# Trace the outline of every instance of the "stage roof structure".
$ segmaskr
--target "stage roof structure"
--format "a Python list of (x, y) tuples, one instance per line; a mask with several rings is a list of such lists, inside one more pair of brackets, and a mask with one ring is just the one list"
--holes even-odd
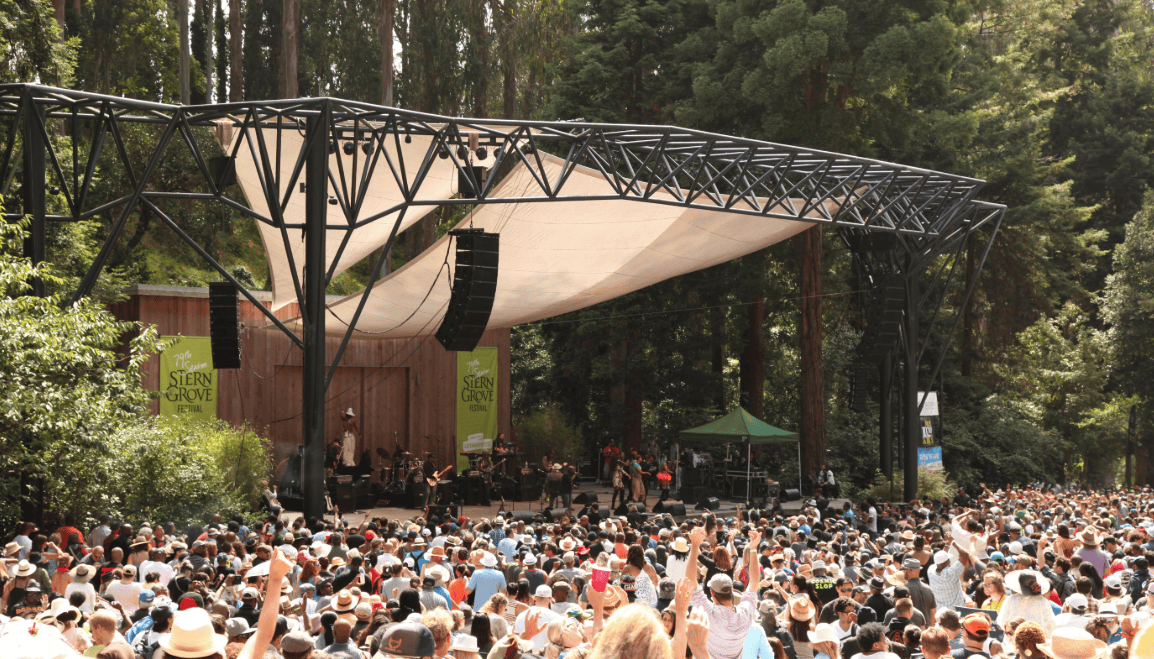
[[(7, 196), (20, 169), (20, 203), (5, 208), (4, 219), (32, 218), (26, 253), (35, 263), (45, 259), (45, 222), (89, 220), (102, 213), (115, 216), (103, 243), (72, 299), (88, 296), (133, 213), (146, 208), (264, 314), (270, 325), (287, 334), (302, 350), (307, 498), (323, 489), (323, 441), (318, 413), (337, 364), (357, 330), (377, 336), (429, 336), (448, 290), (435, 284), (449, 246), (442, 240), (398, 271), (381, 280), (382, 259), (399, 233), (436, 207), (467, 206), (467, 223), (502, 233), (502, 253), (493, 326), (509, 326), (569, 311), (762, 248), (817, 224), (837, 229), (865, 273), (864, 290), (908, 282), (904, 329), (892, 335), (883, 321), (877, 351), (892, 360), (892, 338), (905, 332), (906, 388), (917, 392), (919, 278), (928, 266), (951, 262), (976, 236), (986, 240), (983, 262), (1004, 214), (1005, 207), (977, 200), (982, 180), (859, 157), (668, 126), (453, 118), (332, 98), (311, 98), (179, 106), (24, 83), (0, 85), (0, 196)], [(272, 272), (272, 309), (265, 306), (164, 210), (191, 200), (216, 203), (254, 218), (259, 224)], [(335, 275), (368, 256), (374, 286), (327, 306), (325, 291)], [(172, 157), (187, 157), (201, 177), (194, 190), (168, 190), (155, 179), (158, 166)], [(154, 142), (143, 162), (130, 159), (122, 131), (126, 125), (151, 125)], [(102, 178), (120, 176), (132, 191), (119, 199), (94, 201), (89, 192), (100, 160)], [(323, 346), (330, 326), (344, 337), (330, 364)], [(272, 310), (295, 300), (301, 316), (286, 325)], [(65, 211), (50, 213), (46, 193), (59, 188)], [(306, 514), (319, 514), (314, 497)], [(913, 401), (905, 417), (917, 418)]]

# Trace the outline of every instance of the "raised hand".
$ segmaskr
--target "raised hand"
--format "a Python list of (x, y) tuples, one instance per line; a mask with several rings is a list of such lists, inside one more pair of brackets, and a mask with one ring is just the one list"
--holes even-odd
[(696, 610), (689, 615), (687, 622), (688, 636), (687, 640), (690, 648), (693, 652), (694, 656), (708, 656), (706, 648), (709, 632), (709, 620), (701, 610)]
[(692, 546), (700, 546), (706, 537), (706, 532), (704, 528), (700, 527), (696, 527), (691, 531), (689, 536)]
[(693, 579), (683, 577), (678, 582), (676, 586), (675, 597), (675, 604), (677, 613), (688, 611), (691, 597), (697, 585)]

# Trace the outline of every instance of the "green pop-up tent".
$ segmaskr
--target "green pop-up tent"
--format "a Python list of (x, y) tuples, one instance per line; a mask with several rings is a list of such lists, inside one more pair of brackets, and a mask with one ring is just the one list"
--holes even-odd
[(801, 488), (801, 466), (800, 439), (798, 434), (777, 428), (757, 418), (739, 406), (724, 416), (698, 427), (681, 431), (678, 435), (684, 440), (707, 442), (747, 442), (747, 500), (749, 499), (750, 481), (750, 445), (797, 443), (799, 467), (799, 492)]

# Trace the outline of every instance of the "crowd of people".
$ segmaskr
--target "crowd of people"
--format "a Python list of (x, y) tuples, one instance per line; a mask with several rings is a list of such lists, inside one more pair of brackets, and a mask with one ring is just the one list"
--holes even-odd
[(983, 489), (948, 500), (834, 507), (812, 500), (794, 516), (777, 510), (741, 510), (728, 519), (708, 513), (679, 520), (636, 510), (621, 518), (592, 506), (585, 515), (546, 522), (515, 516), (348, 520), (271, 519), (248, 528), (239, 518), (180, 529), (161, 523), (138, 527), (108, 519), (84, 533), (70, 519), (54, 531), (20, 523), (4, 546), (0, 572), (0, 657), (53, 659), (80, 655), (114, 659), (252, 659), (362, 659), (392, 657), (599, 659), (941, 659), (1113, 659), (1154, 657), (1154, 518), (1154, 496), (1148, 492), (1056, 492), (1029, 488)]

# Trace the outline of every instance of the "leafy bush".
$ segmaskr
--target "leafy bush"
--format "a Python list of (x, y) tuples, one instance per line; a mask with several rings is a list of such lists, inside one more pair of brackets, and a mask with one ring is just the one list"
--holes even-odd
[(49, 512), (61, 515), (70, 513), (92, 522), (94, 517), (104, 513), (133, 522), (174, 522), (178, 528), (191, 523), (201, 523), (213, 513), (219, 512), (226, 517), (251, 510), (262, 492), (272, 466), (268, 441), (247, 428), (235, 428), (222, 421), (196, 421), (161, 418), (142, 418), (108, 433), (98, 449), (78, 446), (60, 462), (58, 475), (49, 484)]
[[(956, 495), (958, 488), (957, 484), (950, 479), (947, 471), (918, 470), (918, 498), (924, 500), (928, 499), (939, 500), (944, 497), (950, 499)], [(894, 470), (892, 497), (889, 479), (879, 470), (876, 474), (872, 485), (869, 489), (869, 493), (880, 501), (894, 500), (901, 502), (904, 482), (904, 472), (900, 470)]]
[(553, 449), (558, 460), (564, 462), (575, 463), (584, 450), (584, 442), (577, 429), (569, 425), (565, 415), (558, 404), (552, 403), (522, 419), (519, 425), (518, 440), (523, 450), (530, 456), (542, 456), (548, 449)]

